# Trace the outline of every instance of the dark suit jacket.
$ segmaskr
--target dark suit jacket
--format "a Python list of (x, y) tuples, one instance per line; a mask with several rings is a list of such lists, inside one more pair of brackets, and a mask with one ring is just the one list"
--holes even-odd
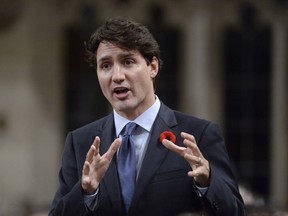
[[(161, 107), (153, 126), (150, 140), (140, 172), (130, 210), (126, 215), (121, 196), (116, 165), (116, 157), (115, 155), (104, 178), (100, 184), (97, 208), (93, 212), (87, 209), (83, 199), (83, 194), (81, 188), (81, 181), (82, 169), (87, 152), (93, 142), (95, 136), (99, 136), (101, 140), (100, 149), (101, 154), (105, 153), (114, 139), (115, 133), (113, 114), (107, 116), (68, 134), (63, 155), (62, 167), (59, 174), (60, 186), (53, 201), (49, 215), (81, 215), (122, 216), (127, 215), (140, 216), (175, 216), (181, 213), (204, 211), (208, 215), (230, 216), (245, 215), (244, 205), (230, 167), (229, 160), (223, 141), (219, 133), (218, 127), (214, 123), (188, 116), (184, 114), (170, 109), (161, 103)], [(189, 165), (183, 158), (168, 150), (160, 143), (159, 138), (160, 134), (165, 131), (170, 131), (174, 133), (176, 137), (176, 144), (183, 147), (183, 140), (179, 133), (183, 131), (189, 133), (195, 136), (197, 144), (205, 158), (209, 161), (211, 170), (211, 176), (209, 188), (205, 196), (200, 196), (191, 177), (187, 177), (187, 172), (191, 169)]]

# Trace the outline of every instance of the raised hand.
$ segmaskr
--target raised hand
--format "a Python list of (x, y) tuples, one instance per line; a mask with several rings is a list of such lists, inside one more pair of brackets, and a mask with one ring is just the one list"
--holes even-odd
[(187, 147), (181, 147), (176, 145), (170, 141), (166, 139), (163, 140), (162, 143), (165, 147), (183, 157), (190, 165), (192, 170), (188, 172), (188, 176), (193, 177), (196, 183), (198, 183), (201, 187), (205, 187), (209, 186), (209, 182), (210, 170), (209, 163), (204, 157), (200, 151), (196, 143), (194, 136), (190, 134), (183, 132), (182, 131), (181, 136), (184, 140), (183, 139), (183, 144)]
[(95, 193), (95, 192), (104, 176), (107, 170), (114, 155), (117, 151), (121, 143), (121, 141), (119, 138), (115, 139), (113, 143), (111, 145), (106, 153), (101, 156), (99, 153), (100, 139), (97, 135), (94, 141), (89, 150), (86, 156), (86, 159), (83, 166), (82, 173), (82, 177), (81, 182), (82, 188), (85, 194), (88, 195)]

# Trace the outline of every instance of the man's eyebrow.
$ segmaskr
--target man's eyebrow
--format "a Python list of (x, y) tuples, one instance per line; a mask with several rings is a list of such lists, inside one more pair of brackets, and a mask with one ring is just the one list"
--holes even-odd
[(131, 51), (127, 51), (118, 55), (120, 56), (118, 57), (123, 58), (130, 57), (135, 55), (135, 52)]
[[(118, 58), (122, 58), (120, 59), (124, 58), (131, 57), (135, 55), (135, 52), (131, 51), (126, 51), (124, 52), (119, 54), (118, 57)], [(112, 57), (108, 55), (106, 56), (104, 56), (99, 59), (98, 62), (102, 62), (107, 61), (112, 59)]]
[(105, 56), (101, 57), (98, 61), (99, 62), (103, 62), (111, 59), (111, 56)]

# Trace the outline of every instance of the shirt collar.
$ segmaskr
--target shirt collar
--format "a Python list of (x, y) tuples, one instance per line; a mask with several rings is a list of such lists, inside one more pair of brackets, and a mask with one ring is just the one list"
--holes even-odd
[[(150, 131), (158, 113), (160, 108), (160, 101), (159, 99), (155, 94), (156, 100), (153, 105), (144, 112), (134, 120), (132, 121), (134, 122), (143, 128), (147, 131), (150, 132)], [(122, 130), (128, 122), (132, 122), (131, 121), (121, 116), (114, 110), (113, 109), (114, 115), (114, 120), (115, 124), (116, 136), (118, 137)]]

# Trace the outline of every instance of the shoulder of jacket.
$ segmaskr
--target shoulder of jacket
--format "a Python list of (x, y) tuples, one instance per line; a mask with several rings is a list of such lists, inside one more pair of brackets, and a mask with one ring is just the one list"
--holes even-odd
[(108, 121), (114, 120), (113, 119), (113, 114), (110, 114), (106, 116), (92, 122), (87, 124), (72, 131), (72, 133), (81, 133), (85, 131), (96, 130), (103, 130), (103, 129)]

